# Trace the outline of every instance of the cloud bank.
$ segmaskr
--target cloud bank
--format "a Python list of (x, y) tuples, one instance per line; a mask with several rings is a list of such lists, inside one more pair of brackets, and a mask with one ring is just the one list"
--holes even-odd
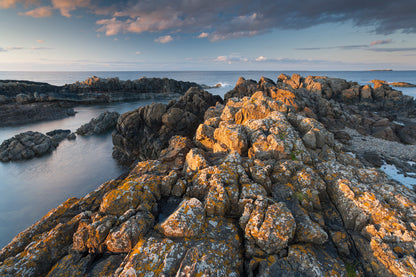
[[(77, 10), (94, 13), (100, 17), (96, 22), (98, 32), (102, 32), (109, 36), (122, 33), (163, 32), (181, 32), (194, 33), (200, 38), (205, 38), (212, 41), (254, 36), (268, 32), (274, 29), (301, 29), (325, 23), (351, 22), (357, 26), (367, 27), (378, 34), (389, 34), (396, 31), (408, 33), (416, 33), (416, 1), (412, 0), (393, 1), (389, 0), (368, 0), (364, 1), (354, 0), (302, 0), (298, 1), (276, 0), (157, 0), (150, 1), (142, 0), (122, 0), (118, 1), (102, 0), (0, 0), (0, 8), (11, 8), (19, 6), (30, 9), (22, 14), (35, 17), (44, 17), (52, 15), (51, 9), (58, 10), (62, 16), (70, 17), (73, 12)], [(373, 45), (384, 44), (389, 42), (378, 41)]]

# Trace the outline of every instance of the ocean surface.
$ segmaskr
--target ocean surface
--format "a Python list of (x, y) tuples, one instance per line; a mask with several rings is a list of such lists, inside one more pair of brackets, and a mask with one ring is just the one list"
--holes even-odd
[[(0, 249), (4, 246), (16, 235), (34, 223), (50, 210), (71, 197), (81, 197), (98, 187), (101, 183), (116, 178), (128, 169), (118, 165), (111, 157), (112, 147), (111, 134), (98, 136), (84, 137), (77, 136), (75, 141), (65, 140), (49, 155), (27, 161), (0, 163)], [(117, 77), (121, 80), (136, 79), (143, 77), (165, 77), (185, 81), (191, 81), (212, 86), (220, 83), (223, 87), (208, 90), (212, 93), (223, 97), (226, 92), (233, 88), (239, 77), (257, 80), (262, 76), (275, 80), (280, 73), (289, 74), (298, 73), (305, 77), (309, 75), (336, 77), (357, 82), (362, 85), (369, 83), (372, 79), (378, 79), (393, 82), (399, 81), (403, 82), (416, 83), (416, 71), (295, 71), (197, 71), (193, 72), (187, 71), (164, 72), (158, 71), (134, 72), (112, 72), (108, 71), (98, 72), (14, 72), (0, 71), (0, 79), (25, 80), (44, 82), (56, 85), (62, 85), (84, 80), (91, 76), (106, 77)], [(46, 133), (55, 129), (69, 129), (74, 132), (78, 127), (107, 110), (123, 113), (151, 103), (152, 100), (124, 103), (113, 103), (105, 105), (85, 106), (77, 107), (75, 116), (59, 120), (25, 125), (14, 127), (6, 127), (0, 128), (0, 142), (22, 132), (30, 130)], [(416, 88), (396, 88), (405, 94), (416, 97)]]

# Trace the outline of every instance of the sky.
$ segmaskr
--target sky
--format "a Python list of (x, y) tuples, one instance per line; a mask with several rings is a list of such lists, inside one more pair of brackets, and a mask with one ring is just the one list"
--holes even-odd
[(204, 70), (370, 70), (377, 69), (416, 70), (416, 0), (296, 0), (118, 0), (0, 0), (0, 71), (87, 71)]

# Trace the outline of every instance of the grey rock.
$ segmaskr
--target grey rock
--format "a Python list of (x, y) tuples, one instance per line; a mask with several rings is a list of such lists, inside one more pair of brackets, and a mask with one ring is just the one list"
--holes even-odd
[(14, 161), (28, 159), (41, 156), (51, 152), (57, 145), (54, 140), (47, 136), (41, 133), (37, 132), (28, 131), (17, 135), (10, 139), (5, 140), (0, 146), (0, 160), (3, 162)]

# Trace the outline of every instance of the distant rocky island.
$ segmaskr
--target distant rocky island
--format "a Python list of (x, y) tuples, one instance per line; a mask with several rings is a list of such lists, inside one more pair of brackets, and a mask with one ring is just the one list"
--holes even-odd
[(67, 84), (63, 86), (56, 86), (45, 83), (28, 81), (6, 80), (0, 80), (0, 126), (6, 126), (31, 123), (36, 121), (53, 120), (75, 115), (73, 107), (82, 104), (95, 104), (156, 98), (162, 98), (169, 99), (177, 97), (184, 93), (191, 87), (202, 87), (195, 83), (178, 81), (166, 78), (142, 78), (135, 80), (122, 81), (117, 78), (101, 78), (94, 76), (82, 82), (77, 82), (73, 84)]
[[(365, 86), (335, 78), (280, 74), (275, 80), (262, 77), (259, 81), (240, 78), (234, 88), (226, 94), (224, 100), (197, 87), (190, 88), (180, 97), (167, 104), (152, 104), (121, 115), (113, 132), (114, 157), (132, 167), (128, 173), (105, 183), (81, 199), (71, 198), (47, 214), (39, 221), (18, 235), (0, 251), (0, 276), (295, 276), (416, 276), (416, 192), (390, 179), (376, 167), (388, 160), (411, 170), (415, 162), (416, 101), (381, 81)], [(372, 144), (366, 150), (358, 149), (356, 137), (363, 142), (378, 139), (399, 147), (393, 148)], [(82, 85), (79, 89), (90, 90)]]

